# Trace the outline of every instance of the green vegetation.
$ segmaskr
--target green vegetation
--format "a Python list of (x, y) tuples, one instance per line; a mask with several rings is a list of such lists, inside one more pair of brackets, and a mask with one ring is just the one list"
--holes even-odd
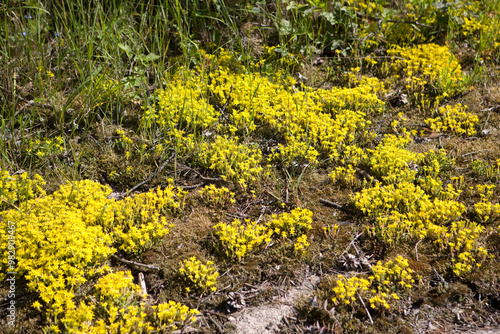
[[(194, 329), (204, 333), (231, 332), (230, 312), (269, 302), (309, 274), (321, 278), (310, 299), (296, 300), (296, 321), (283, 322), (283, 332), (323, 332), (412, 333), (428, 325), (420, 319), (430, 318), (434, 327), (464, 329), (500, 325), (500, 192), (497, 184), (500, 179), (500, 2), (492, 0), (308, 1), (76, 0), (7, 0), (0, 4), (0, 218), (0, 264), (2, 333), (169, 333)], [(15, 319), (9, 322), (7, 305), (15, 305)]]

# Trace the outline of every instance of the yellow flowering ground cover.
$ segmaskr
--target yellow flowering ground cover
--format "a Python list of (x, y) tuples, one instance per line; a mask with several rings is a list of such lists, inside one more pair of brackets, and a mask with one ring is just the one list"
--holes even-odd
[[(426, 111), (438, 104), (445, 98), (453, 95), (462, 90), (462, 83), (464, 78), (459, 61), (455, 57), (446, 46), (440, 46), (436, 44), (423, 44), (412, 47), (404, 47), (396, 46), (388, 51), (388, 53), (398, 57), (391, 65), (391, 69), (395, 71), (402, 77), (405, 83), (405, 89), (416, 104)], [(436, 91), (435, 96), (429, 96), (428, 91), (429, 87)]]
[(413, 272), (408, 266), (408, 260), (399, 255), (394, 261), (390, 260), (383, 264), (381, 261), (371, 267), (372, 275), (366, 278), (354, 277), (347, 278), (342, 275), (338, 275), (332, 290), (334, 296), (332, 300), (335, 305), (347, 306), (354, 307), (360, 303), (364, 303), (363, 297), (365, 297), (371, 308), (375, 310), (389, 310), (390, 306), (389, 302), (400, 299), (398, 292), (402, 292), (411, 289), (414, 280), (412, 276)]
[(467, 106), (463, 106), (458, 103), (455, 107), (449, 106), (439, 108), (438, 110), (439, 118), (430, 118), (425, 120), (426, 124), (429, 125), (432, 130), (446, 132), (444, 131), (449, 131), (455, 134), (460, 135), (464, 134), (468, 136), (471, 136), (475, 134), (475, 128), (479, 120), (477, 116), (466, 112)]
[(198, 290), (198, 292), (204, 292), (208, 290), (212, 292), (216, 291), (216, 280), (219, 275), (219, 273), (215, 270), (213, 261), (208, 261), (205, 265), (199, 260), (195, 257), (191, 257), (190, 259), (183, 261), (180, 265), (179, 272), (180, 276), (184, 278), (190, 286), (186, 286), (185, 289), (189, 293), (194, 286), (194, 290)]
[[(26, 279), (28, 289), (38, 292), (40, 301), (36, 300), (32, 307), (46, 309), (50, 325), (48, 330), (56, 332), (60, 322), (72, 328), (75, 316), (85, 322), (92, 320), (91, 307), (83, 303), (77, 306), (75, 302), (79, 295), (78, 290), (82, 285), (92, 281), (97, 276), (110, 270), (105, 261), (119, 249), (129, 253), (138, 253), (150, 248), (154, 243), (169, 232), (173, 225), (167, 221), (167, 213), (182, 209), (182, 191), (176, 195), (174, 188), (158, 189), (119, 202), (109, 198), (112, 189), (91, 181), (68, 182), (51, 195), (46, 195), (40, 187), (44, 182), (41, 177), (35, 176), (33, 183), (24, 175), (13, 177), (3, 172), (6, 183), (4, 190), (5, 201), (15, 208), (2, 211), (3, 221), (15, 224), (16, 232), (15, 239), (17, 264), (8, 260), (8, 246), (12, 236), (4, 228), (0, 232), (2, 254), (6, 255), (2, 261), (2, 279), (6, 278), (6, 271), (15, 272)], [(110, 322), (114, 322), (118, 314), (122, 314), (124, 323), (117, 323), (106, 329), (104, 322), (98, 322), (99, 332), (121, 332), (121, 326), (128, 326), (134, 328), (140, 324), (145, 315), (144, 311), (125, 305), (129, 297), (120, 289), (121, 280), (109, 276), (108, 280), (101, 279), (95, 288), (107, 294), (101, 301), (102, 306), (110, 312)], [(106, 298), (112, 298), (117, 305), (109, 304)], [(135, 284), (134, 291), (139, 288)], [(128, 282), (133, 278), (129, 275)]]
[[(500, 327), (500, 261), (500, 152), (498, 148), (500, 109), (500, 1), (489, 0), (423, 1), (418, 0), (270, 1), (87, 1), (91, 12), (80, 0), (2, 2), (0, 9), (0, 102), (0, 314), (0, 333), (216, 333), (220, 332), (409, 333), (431, 330), (467, 332)], [(293, 308), (280, 305), (293, 297)]]

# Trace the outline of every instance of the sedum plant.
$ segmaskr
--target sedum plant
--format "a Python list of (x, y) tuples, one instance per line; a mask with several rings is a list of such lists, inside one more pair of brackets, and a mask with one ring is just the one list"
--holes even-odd
[[(110, 188), (88, 180), (64, 184), (53, 194), (45, 196), (40, 186), (44, 181), (39, 177), (35, 177), (33, 182), (26, 177), (5, 178), (3, 195), (13, 203), (20, 202), (18, 206), (29, 210), (10, 209), (1, 212), (4, 226), (15, 223), (17, 263), (8, 261), (7, 248), (9, 236), (8, 228), (0, 229), (0, 252), (5, 255), (1, 263), (2, 272), (16, 272), (27, 280), (28, 290), (39, 292), (39, 299), (32, 305), (36, 308), (44, 307), (50, 324), (57, 327), (62, 316), (70, 313), (83, 319), (88, 316), (91, 306), (83, 304), (75, 311), (77, 297), (80, 285), (91, 283), (95, 275), (108, 270), (104, 263), (118, 248), (126, 252), (136, 253), (142, 251), (168, 233), (172, 226), (167, 220), (167, 215), (180, 209), (182, 205), (178, 198), (182, 196), (171, 187), (164, 190), (158, 189), (137, 196), (131, 199), (120, 201), (108, 198), (111, 192)], [(20, 195), (15, 192), (12, 182), (20, 184), (28, 190)], [(36, 194), (40, 197), (31, 199)], [(139, 316), (137, 312), (133, 316)]]
[(245, 188), (249, 185), (255, 183), (263, 174), (263, 168), (260, 164), (262, 160), (262, 155), (259, 149), (245, 144), (238, 144), (239, 138), (237, 137), (231, 138), (223, 136), (218, 136), (213, 144), (203, 143), (200, 146), (200, 151), (198, 155), (198, 161), (204, 167), (218, 172), (224, 180), (233, 180), (243, 188)]
[(333, 294), (332, 302), (337, 305), (350, 305), (353, 307), (361, 302), (363, 297), (367, 298), (372, 309), (377, 309), (382, 311), (390, 309), (389, 301), (399, 300), (400, 298), (397, 292), (401, 292), (410, 289), (414, 283), (412, 270), (408, 268), (408, 260), (399, 255), (394, 261), (390, 260), (384, 263), (380, 261), (374, 266), (372, 266), (372, 275), (367, 278), (353, 277), (347, 278), (342, 275), (338, 275), (332, 290)]
[[(445, 98), (452, 96), (462, 90), (464, 78), (459, 61), (450, 51), (447, 46), (440, 46), (436, 44), (423, 44), (410, 47), (406, 47), (394, 46), (387, 51), (389, 55), (398, 57), (390, 66), (392, 70), (402, 74), (409, 96), (413, 97), (417, 105), (425, 110), (427, 110), (436, 105)], [(433, 88), (436, 92), (436, 96), (432, 98), (427, 93), (427, 88)], [(435, 104), (430, 104), (433, 99)]]
[(476, 132), (476, 128), (479, 121), (478, 115), (473, 114), (465, 111), (468, 107), (464, 105), (458, 104), (454, 106), (448, 105), (444, 107), (439, 107), (437, 111), (438, 117), (426, 119), (425, 122), (433, 131), (444, 132), (448, 131), (454, 134), (459, 135), (473, 136)]
[(210, 291), (212, 292), (216, 291), (216, 280), (219, 274), (216, 270), (213, 261), (208, 261), (205, 265), (199, 260), (195, 257), (191, 257), (190, 259), (182, 261), (178, 272), (181, 277), (185, 280), (188, 285), (189, 286), (185, 287), (186, 292), (190, 292), (192, 290), (202, 293), (206, 291)]
[(218, 188), (213, 184), (206, 186), (199, 191), (204, 202), (209, 205), (213, 207), (224, 207), (229, 205), (235, 203), (235, 199), (234, 198), (235, 194), (229, 191), (229, 189), (225, 187)]
[(23, 209), (27, 209), (27, 207), (20, 204), (27, 204), (27, 200), (35, 198), (39, 196), (44, 196), (45, 192), (43, 188), (47, 182), (39, 175), (35, 174), (32, 180), (30, 179), (28, 173), (25, 172), (21, 174), (11, 175), (5, 170), (0, 170), (0, 209), (2, 210), (15, 207)]
[[(199, 314), (198, 310), (190, 308), (174, 301), (170, 301), (150, 307), (140, 302), (143, 297), (139, 286), (133, 283), (133, 277), (130, 272), (121, 272), (110, 273), (100, 278), (95, 286), (95, 292), (91, 298), (93, 302), (89, 303), (81, 302), (79, 306), (67, 311), (65, 316), (61, 321), (66, 331), (72, 333), (118, 334), (123, 333), (149, 333), (154, 332), (171, 333), (196, 321), (195, 315)], [(58, 332), (58, 327), (51, 326), (52, 333)]]
[(236, 259), (240, 261), (246, 256), (255, 251), (265, 243), (270, 243), (273, 231), (266, 227), (258, 223), (247, 220), (243, 223), (239, 220), (234, 220), (231, 224), (219, 223), (213, 227), (218, 238), (217, 244), (219, 251), (231, 259)]

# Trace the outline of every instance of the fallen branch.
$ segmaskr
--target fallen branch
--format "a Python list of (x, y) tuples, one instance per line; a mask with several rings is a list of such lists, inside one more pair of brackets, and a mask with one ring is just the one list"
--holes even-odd
[(480, 150), (464, 154), (461, 156), (464, 157), (470, 155), (476, 154), (482, 152), (487, 151), (491, 152), (491, 151), (487, 149), (482, 149), (484, 150)]
[(342, 254), (339, 256), (341, 257), (346, 253), (353, 244), (364, 232), (362, 232), (355, 236), (355, 237), (346, 248)]
[(490, 111), (487, 116), (487, 118), (483, 126), (483, 131), (485, 129), (489, 120), (491, 113)]
[(415, 253), (416, 261), (419, 261), (418, 256), (418, 245), (424, 240), (422, 239), (421, 239), (416, 243), (415, 248)]
[(325, 205), (329, 206), (347, 213), (352, 213), (351, 210), (350, 210), (344, 206), (340, 205), (341, 204), (334, 203), (330, 201), (321, 198), (320, 197), (319, 202)]
[(374, 183), (380, 182), (378, 180), (367, 172), (359, 168), (355, 167), (355, 169), (360, 175), (364, 177), (368, 180), (372, 180), (370, 181)]
[(267, 207), (266, 206), (262, 206), (261, 210), (260, 215), (256, 222), (259, 223), (263, 217), (267, 209)]
[(224, 331), (219, 323), (210, 316), (210, 314), (206, 313), (208, 314), (206, 314), (208, 318), (217, 328), (220, 333), (224, 333)]
[(373, 325), (374, 324), (371, 316), (370, 313), (367, 308), (364, 302), (359, 293), (357, 293), (357, 295), (361, 302), (367, 314), (371, 324)]
[(198, 175), (201, 180), (207, 182), (220, 182), (224, 180), (221, 178), (211, 178), (203, 176), (200, 172), (190, 167), (185, 165), (179, 164), (179, 166), (181, 166), (186, 169), (191, 171)]
[(37, 107), (51, 109), (51, 110), (55, 108), (54, 107), (52, 104), (48, 104), (37, 102), (36, 102), (33, 100), (27, 100), (19, 96), (18, 99), (26, 103), (26, 104), (19, 109), (16, 113), (15, 116), (16, 116), (20, 113), (25, 109), (29, 107)]
[(143, 269), (159, 271), (161, 269), (159, 267), (144, 264), (133, 261), (127, 260), (117, 256), (117, 255), (114, 254), (110, 256), (118, 261), (119, 261), (128, 265), (134, 267), (134, 269), (139, 270)]
[(142, 294), (144, 295), (148, 295), (147, 290), (146, 284), (145, 282), (144, 275), (141, 271), (138, 276), (139, 283), (141, 290)]
[(178, 188), (180, 188), (184, 190), (196, 189), (197, 188), (201, 186), (205, 185), (205, 182), (201, 182), (201, 183), (189, 186), (178, 186)]
[(447, 284), (447, 283), (443, 277), (439, 274), (435, 268), (433, 268), (433, 270), (436, 276), (439, 280), (441, 283), (446, 284)]
[(169, 162), (175, 157), (175, 152), (155, 171), (155, 172), (143, 181), (136, 185), (128, 191), (126, 196), (128, 196), (133, 193), (133, 191), (137, 189), (151, 180), (164, 169)]

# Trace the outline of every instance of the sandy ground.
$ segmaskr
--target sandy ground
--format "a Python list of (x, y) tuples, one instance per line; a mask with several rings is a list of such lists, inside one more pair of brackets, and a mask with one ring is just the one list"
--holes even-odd
[(280, 332), (278, 325), (283, 323), (284, 318), (292, 315), (294, 311), (294, 306), (300, 298), (306, 298), (311, 295), (320, 280), (318, 276), (312, 275), (305, 278), (300, 286), (291, 288), (286, 295), (271, 303), (262, 305), (255, 307), (246, 308), (238, 313), (232, 315), (229, 319), (234, 329), (233, 333), (244, 334), (271, 334)]

